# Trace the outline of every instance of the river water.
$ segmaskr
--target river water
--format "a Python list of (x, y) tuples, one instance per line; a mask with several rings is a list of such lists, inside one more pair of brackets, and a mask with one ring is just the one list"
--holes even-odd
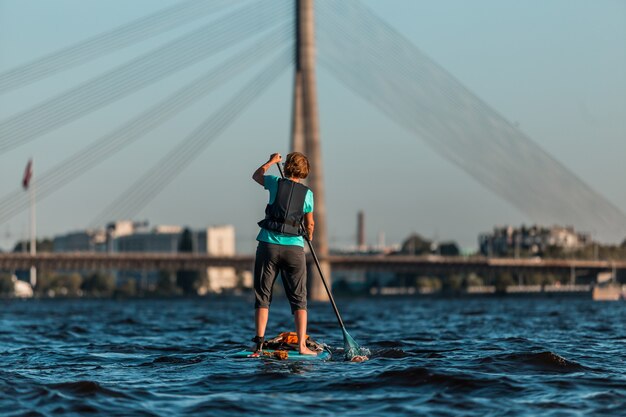
[[(229, 358), (229, 354), (242, 349), (253, 335), (252, 306), (251, 300), (210, 298), (185, 300), (56, 300), (0, 301), (0, 414), (9, 416), (96, 415), (143, 416), (237, 416), (241, 415), (354, 416), (502, 416), (626, 415), (626, 303), (600, 303), (577, 299), (460, 299), (448, 300), (413, 298), (379, 299), (338, 299), (338, 303), (351, 336), (372, 351), (371, 360), (362, 364), (342, 361), (342, 337), (329, 304), (311, 304), (309, 334), (334, 348), (332, 361), (307, 363)], [(287, 304), (277, 302), (272, 308), (267, 336), (293, 328)]]

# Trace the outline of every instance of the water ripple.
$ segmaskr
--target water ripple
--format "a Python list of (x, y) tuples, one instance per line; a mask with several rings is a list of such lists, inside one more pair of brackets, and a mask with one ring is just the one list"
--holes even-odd
[[(309, 334), (332, 347), (333, 359), (326, 362), (299, 362), (234, 359), (229, 356), (247, 346), (254, 330), (250, 300), (215, 298), (190, 300), (52, 300), (6, 301), (0, 315), (0, 414), (10, 416), (80, 416), (89, 414), (129, 416), (209, 415), (213, 416), (270, 415), (412, 416), (417, 415), (476, 416), (492, 415), (557, 416), (568, 414), (622, 416), (626, 405), (626, 364), (623, 360), (626, 343), (626, 304), (570, 300), (485, 299), (481, 300), (383, 299), (338, 300), (352, 337), (373, 353), (366, 363), (343, 362), (343, 340), (329, 305), (311, 302)], [(279, 301), (271, 311), (268, 335), (293, 328), (293, 319), (286, 304)]]

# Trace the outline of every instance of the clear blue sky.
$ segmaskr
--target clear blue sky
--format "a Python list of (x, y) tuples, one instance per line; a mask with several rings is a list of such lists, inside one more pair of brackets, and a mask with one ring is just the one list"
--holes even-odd
[[(626, 208), (626, 1), (617, 0), (547, 0), (543, 1), (487, 0), (462, 1), (368, 0), (364, 2), (477, 95), (521, 129), (567, 167), (625, 212)], [(349, 245), (354, 241), (357, 210), (365, 210), (368, 242), (375, 243), (378, 232), (386, 233), (387, 243), (399, 242), (413, 231), (430, 238), (452, 239), (467, 247), (476, 247), (476, 236), (498, 224), (531, 223), (529, 219), (359, 99), (320, 68), (318, 75), (321, 119), (331, 246)], [(266, 196), (250, 179), (251, 172), (273, 151), (288, 152), (291, 75), (287, 73), (150, 204), (138, 217), (154, 224), (181, 224), (198, 228), (213, 224), (235, 224), (240, 251), (252, 252), (257, 220), (261, 218)], [(9, 68), (174, 3), (167, 0), (29, 0), (0, 0), (0, 71)], [(38, 208), (39, 236), (49, 236), (83, 228), (98, 212), (155, 161), (244, 83), (233, 82), (152, 133), (42, 202)], [(0, 197), (18, 186), (28, 157), (35, 157), (35, 175), (49, 167), (183, 85), (185, 81), (218, 61), (211, 59), (0, 157)], [(7, 94), (0, 96), (1, 120), (166, 41), (187, 30), (174, 31)], [(5, 249), (27, 232), (27, 212), (0, 226), (0, 247)]]

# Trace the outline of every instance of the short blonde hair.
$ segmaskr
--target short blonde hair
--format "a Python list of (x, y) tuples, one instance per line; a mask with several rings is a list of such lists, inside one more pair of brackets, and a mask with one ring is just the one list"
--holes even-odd
[(287, 155), (284, 168), (286, 177), (291, 178), (298, 178), (303, 179), (307, 177), (309, 173), (309, 162), (306, 156), (299, 152), (292, 152)]

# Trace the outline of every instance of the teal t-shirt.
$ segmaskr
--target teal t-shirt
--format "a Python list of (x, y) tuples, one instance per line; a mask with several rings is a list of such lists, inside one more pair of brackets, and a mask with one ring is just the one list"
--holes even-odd
[[(290, 236), (271, 231), (261, 228), (256, 240), (262, 242), (281, 245), (292, 245), (304, 247), (304, 241), (302, 236)], [(266, 175), (264, 178), (264, 188), (269, 191), (269, 200), (268, 204), (273, 204), (277, 194), (279, 177), (272, 175)], [(303, 210), (304, 213), (308, 213), (313, 212), (314, 206), (314, 200), (312, 191), (308, 190), (305, 198)]]

